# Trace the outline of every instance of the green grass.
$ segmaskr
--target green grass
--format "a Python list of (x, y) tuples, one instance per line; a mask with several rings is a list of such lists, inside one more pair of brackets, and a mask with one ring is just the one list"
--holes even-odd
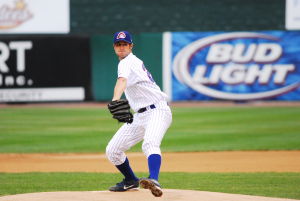
[(235, 150), (291, 150), (300, 149), (300, 107), (287, 107), (283, 108), (269, 107), (260, 108), (256, 107), (234, 107), (230, 108), (177, 108), (174, 113), (174, 119), (172, 127), (166, 136), (162, 146), (167, 151), (212, 151)]
[[(185, 189), (239, 194), (256, 195), (272, 197), (276, 197), (300, 199), (300, 173), (217, 173), (163, 173), (160, 178), (160, 182), (164, 188), (173, 189)], [(0, 195), (18, 194), (23, 193), (38, 192), (61, 191), (83, 191), (106, 190), (111, 186), (122, 179), (119, 174), (99, 173), (28, 173), (8, 174), (0, 173)], [(138, 176), (146, 176), (139, 173)]]
[[(235, 150), (300, 150), (300, 107), (240, 107), (218, 108), (208, 107), (210, 108), (173, 108), (173, 122), (162, 143), (162, 151), (212, 151)], [(116, 131), (122, 125), (113, 120), (106, 109), (94, 108), (33, 108), (0, 108), (0, 152), (5, 153), (61, 152), (104, 152), (108, 142)], [(130, 151), (141, 151), (141, 146), (136, 146)]]

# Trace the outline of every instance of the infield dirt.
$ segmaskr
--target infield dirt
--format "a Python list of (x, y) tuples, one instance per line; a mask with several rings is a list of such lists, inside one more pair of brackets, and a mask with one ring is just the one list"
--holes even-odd
[[(225, 152), (201, 152), (163, 153), (163, 159), (161, 171), (166, 172), (300, 172), (300, 151), (229, 151)], [(74, 153), (66, 154), (43, 154), (0, 154), (0, 172), (71, 172), (117, 172), (116, 168), (110, 163), (104, 154), (99, 154), (95, 153), (91, 154), (78, 154)], [(134, 170), (138, 172), (147, 172), (148, 170), (146, 158), (142, 153), (128, 153), (127, 155)]]

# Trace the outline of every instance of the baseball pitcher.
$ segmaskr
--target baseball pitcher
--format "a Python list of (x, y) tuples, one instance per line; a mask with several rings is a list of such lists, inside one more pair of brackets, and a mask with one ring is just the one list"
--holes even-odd
[[(172, 121), (172, 114), (167, 102), (167, 97), (156, 84), (143, 62), (132, 53), (133, 43), (130, 33), (126, 31), (121, 31), (114, 34), (114, 40), (113, 45), (115, 53), (119, 59), (118, 70), (118, 78), (115, 85), (112, 101), (108, 104), (108, 108), (115, 119), (120, 122), (124, 123), (109, 142), (106, 148), (106, 154), (109, 159), (125, 177), (121, 182), (109, 188), (110, 191), (126, 191), (130, 189), (141, 187), (150, 190), (154, 196), (159, 197), (163, 194), (161, 187), (158, 181), (161, 163), (161, 153), (160, 146), (163, 138)], [(148, 160), (149, 178), (137, 178), (130, 166), (129, 160), (126, 156), (125, 152), (142, 140), (142, 149)], [(125, 93), (126, 99), (121, 99), (122, 93)], [(133, 115), (130, 109), (134, 111)]]

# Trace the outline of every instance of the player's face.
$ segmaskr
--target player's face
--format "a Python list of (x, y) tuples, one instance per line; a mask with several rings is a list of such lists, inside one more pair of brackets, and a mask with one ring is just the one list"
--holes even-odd
[(122, 41), (120, 41), (114, 44), (114, 50), (117, 56), (121, 59), (125, 58), (128, 55), (132, 52), (133, 44), (129, 44), (129, 43)]

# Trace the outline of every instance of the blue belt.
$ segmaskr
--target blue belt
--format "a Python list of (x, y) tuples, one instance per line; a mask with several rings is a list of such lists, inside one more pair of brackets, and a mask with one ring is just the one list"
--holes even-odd
[[(138, 113), (142, 113), (146, 111), (147, 111), (147, 107), (143, 107), (145, 108), (140, 108), (138, 111)], [(152, 109), (156, 108), (157, 107), (153, 104), (149, 106), (151, 110)]]

